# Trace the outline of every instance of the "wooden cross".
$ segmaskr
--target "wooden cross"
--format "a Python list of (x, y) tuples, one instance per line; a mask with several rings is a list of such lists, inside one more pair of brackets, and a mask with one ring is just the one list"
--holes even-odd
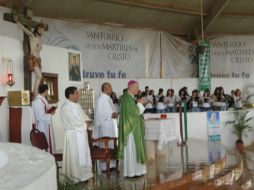
[[(18, 17), (19, 22), (23, 25), (30, 30), (33, 28), (35, 28), (39, 23), (39, 22), (32, 20), (32, 12), (30, 8), (25, 7), (22, 12), (24, 13), (22, 14), (18, 13), (15, 11), (14, 11), (11, 13), (5, 13), (4, 16), (4, 20), (15, 23), (14, 18), (15, 16)], [(32, 77), (31, 72), (29, 69), (28, 62), (29, 50), (30, 46), (29, 45), (29, 40), (28, 36), (24, 33), (23, 49), (24, 53), (24, 67), (23, 65), (24, 71), (24, 90), (27, 90), (32, 91)], [(48, 31), (48, 25), (45, 25), (45, 31)]]

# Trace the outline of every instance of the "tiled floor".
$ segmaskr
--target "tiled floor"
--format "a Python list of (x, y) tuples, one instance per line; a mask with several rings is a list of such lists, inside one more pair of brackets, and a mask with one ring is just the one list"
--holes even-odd
[(165, 155), (157, 157), (154, 162), (150, 161), (148, 165), (148, 173), (144, 176), (136, 178), (131, 178), (117, 177), (114, 171), (111, 172), (111, 178), (108, 180), (105, 173), (98, 175), (87, 183), (79, 184), (80, 186), (84, 185), (84, 189), (102, 189), (141, 190), (148, 189), (155, 190), (184, 189), (188, 190), (205, 189), (249, 189), (253, 189), (254, 171), (254, 147), (247, 147), (243, 153), (240, 153), (234, 149), (228, 149), (224, 148), (218, 143), (210, 143), (194, 140), (189, 140), (186, 147), (177, 146), (176, 143), (171, 143), (164, 149)]

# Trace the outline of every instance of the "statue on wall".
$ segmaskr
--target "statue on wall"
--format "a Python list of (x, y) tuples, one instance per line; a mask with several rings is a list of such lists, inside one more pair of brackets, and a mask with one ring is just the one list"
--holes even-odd
[(41, 62), (40, 53), (42, 49), (42, 41), (41, 37), (43, 33), (45, 30), (45, 24), (41, 23), (37, 24), (32, 32), (22, 24), (18, 21), (17, 17), (14, 17), (14, 20), (17, 24), (25, 33), (28, 36), (29, 40), (29, 51), (28, 62), (30, 71), (32, 72), (34, 71), (36, 78), (34, 85), (33, 91), (33, 95), (36, 97), (38, 93), (38, 88), (42, 78)]

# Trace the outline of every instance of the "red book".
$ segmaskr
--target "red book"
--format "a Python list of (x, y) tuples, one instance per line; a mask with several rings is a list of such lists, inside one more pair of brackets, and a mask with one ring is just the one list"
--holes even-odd
[(50, 113), (54, 112), (57, 108), (56, 106), (52, 106), (49, 110), (46, 111), (46, 113)]

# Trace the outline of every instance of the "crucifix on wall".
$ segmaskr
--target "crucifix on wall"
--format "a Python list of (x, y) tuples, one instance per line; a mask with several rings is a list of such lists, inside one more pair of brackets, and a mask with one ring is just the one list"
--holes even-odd
[[(41, 37), (43, 33), (43, 32), (48, 30), (48, 26), (46, 24), (38, 22), (32, 20), (32, 12), (29, 8), (25, 8), (24, 10), (24, 14), (17, 14), (14, 10), (12, 14), (6, 13), (4, 15), (4, 20), (16, 23), (24, 32), (24, 39), (23, 43), (24, 55), (24, 90), (32, 90), (32, 81), (31, 72), (35, 72), (36, 79), (34, 84), (33, 93), (33, 94), (35, 98), (38, 93), (38, 87), (41, 81), (42, 77), (41, 62), (40, 53), (42, 49), (42, 41)], [(33, 31), (30, 30), (33, 29)]]

